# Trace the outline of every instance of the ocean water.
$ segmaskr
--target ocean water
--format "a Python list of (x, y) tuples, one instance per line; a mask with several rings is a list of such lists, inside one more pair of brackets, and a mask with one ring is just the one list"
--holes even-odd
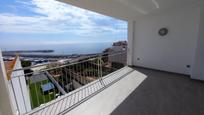
[(112, 46), (112, 42), (108, 42), (106, 43), (82, 43), (84, 44), (80, 43), (72, 44), (54, 45), (31, 45), (27, 46), (19, 45), (11, 47), (6, 49), (7, 51), (10, 50), (54, 50), (54, 52), (50, 53), (31, 53), (34, 54), (40, 54), (44, 55), (42, 54), (49, 55), (61, 55), (78, 54), (86, 54), (99, 53), (103, 52), (106, 48), (108, 48)]

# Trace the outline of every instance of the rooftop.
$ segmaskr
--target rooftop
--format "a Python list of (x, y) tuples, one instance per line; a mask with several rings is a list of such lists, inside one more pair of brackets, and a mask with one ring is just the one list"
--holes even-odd
[[(11, 70), (13, 70), (17, 59), (17, 56), (14, 60), (10, 61), (6, 61), (4, 62), (6, 71), (7, 71), (7, 79), (10, 80), (11, 72), (12, 74)], [(10, 72), (9, 73), (9, 71), (10, 71)]]
[(54, 85), (50, 82), (42, 85), (41, 84), (42, 91), (45, 92), (46, 92), (55, 88)]

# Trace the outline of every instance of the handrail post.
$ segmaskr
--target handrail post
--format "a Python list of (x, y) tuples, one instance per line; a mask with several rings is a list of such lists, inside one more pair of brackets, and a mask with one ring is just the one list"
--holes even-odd
[(101, 84), (101, 85), (105, 87), (105, 85), (103, 81), (103, 80), (102, 76), (103, 78), (102, 71), (102, 56), (100, 54), (98, 57), (98, 74), (99, 80)]

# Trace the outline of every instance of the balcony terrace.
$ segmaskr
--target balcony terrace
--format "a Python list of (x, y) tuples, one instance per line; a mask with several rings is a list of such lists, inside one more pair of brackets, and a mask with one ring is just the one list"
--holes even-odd
[[(45, 68), (29, 73), (24, 74), (24, 70), (38, 67), (25, 68), (9, 71), (5, 71), (4, 63), (0, 52), (0, 86), (1, 90), (0, 97), (0, 115), (84, 115), (178, 115), (204, 115), (204, 83), (200, 80), (204, 80), (204, 38), (204, 4), (203, 0), (115, 0), (58, 0), (69, 4), (127, 21), (128, 23), (128, 45), (127, 52), (122, 52), (115, 54), (104, 54), (93, 57), (78, 60), (75, 62), (64, 64), (55, 63), (44, 65)], [(48, 86), (51, 82), (55, 87)], [(8, 73), (13, 73), (8, 78)]]
[[(109, 114), (138, 86), (146, 77), (145, 75), (140, 73), (129, 67), (125, 67), (123, 68), (118, 70), (110, 74), (103, 77), (102, 80), (103, 84), (102, 85), (100, 80), (97, 80), (77, 89), (57, 99), (52, 102), (32, 111), (32, 112), (27, 114), (46, 115), (65, 114), (69, 115), (96, 114)], [(103, 111), (100, 110), (103, 108)], [(137, 76), (139, 77), (135, 77), (135, 75)]]
[(204, 97), (204, 83), (201, 81), (189, 79), (191, 78), (188, 75), (178, 74), (162, 71), (138, 67), (134, 67), (135, 70), (147, 76), (147, 78), (119, 105), (111, 114), (112, 115), (137, 115), (135, 114), (142, 115), (202, 115), (204, 112), (204, 105), (203, 107), (204, 100), (203, 95)]
[[(121, 52), (107, 53), (94, 56), (79, 60), (75, 62), (65, 64), (57, 63), (59, 62), (24, 68), (17, 68), (13, 70), (9, 70), (6, 72), (12, 73), (9, 82), (9, 90), (13, 95), (13, 103), (17, 114), (58, 114), (63, 113), (69, 111), (81, 103), (87, 100), (93, 96), (104, 90), (124, 77), (128, 75), (134, 71), (134, 70), (126, 66), (126, 58), (127, 52), (123, 51)], [(29, 73), (24, 73), (24, 70), (32, 69), (36, 71)], [(112, 92), (116, 91), (118, 95), (120, 90), (115, 89), (109, 91)], [(123, 96), (128, 96), (125, 92)], [(19, 60), (18, 56), (15, 60)], [(39, 67), (41, 69), (35, 69)], [(26, 81), (26, 87), (25, 84), (25, 79)]]
[[(46, 69), (44, 69), (25, 74), (11, 77), (11, 82), (13, 89), (16, 85), (14, 80), (19, 79), (24, 75), (27, 80), (27, 87), (29, 91), (32, 110), (28, 111), (26, 103), (24, 107), (26, 111), (22, 114), (22, 107), (19, 109), (18, 101), (16, 101), (17, 106), (16, 110), (17, 114), (36, 115), (92, 115), (99, 114), (106, 115), (110, 114), (115, 115), (125, 115), (123, 114), (134, 115), (135, 113), (142, 114), (159, 114), (161, 113), (170, 115), (179, 113), (189, 115), (196, 113), (196, 115), (202, 115), (204, 109), (202, 105), (204, 101), (202, 98), (203, 94), (204, 86), (203, 82), (189, 79), (188, 75), (178, 74), (156, 70), (142, 68), (140, 67), (130, 67), (123, 65), (118, 68), (114, 68), (113, 62), (116, 61), (122, 63), (124, 60), (126, 52), (117, 53), (92, 57), (65, 65), (53, 64), (48, 64)], [(41, 86), (48, 83), (54, 84), (54, 89), (47, 92), (42, 91)], [(18, 70), (13, 70), (13, 72), (22, 71), (22, 69)], [(90, 70), (96, 69), (96, 71), (91, 71), (87, 72), (87, 69)], [(13, 92), (15, 96), (20, 95), (16, 92)], [(24, 101), (26, 98), (22, 97)], [(20, 80), (18, 80), (21, 86)]]

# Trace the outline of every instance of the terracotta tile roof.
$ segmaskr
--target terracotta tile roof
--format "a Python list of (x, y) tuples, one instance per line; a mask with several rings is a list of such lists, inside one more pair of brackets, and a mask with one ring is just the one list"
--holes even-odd
[(10, 80), (11, 79), (11, 75), (12, 71), (14, 68), (16, 62), (17, 56), (14, 60), (10, 61), (6, 61), (4, 62), (5, 64), (5, 68), (7, 72), (7, 79)]

